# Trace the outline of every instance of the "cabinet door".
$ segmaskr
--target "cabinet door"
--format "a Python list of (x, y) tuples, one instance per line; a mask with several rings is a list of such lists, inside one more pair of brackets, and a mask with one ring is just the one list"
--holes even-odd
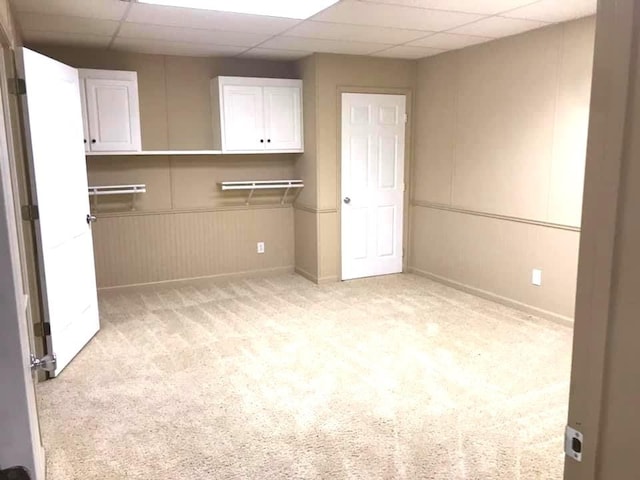
[(93, 78), (86, 78), (87, 113), (90, 137), (90, 150), (95, 151), (141, 151), (140, 138), (140, 124), (138, 104), (137, 82), (133, 80)]
[(264, 87), (265, 132), (266, 138), (266, 149), (279, 151), (286, 150), (302, 150), (301, 107), (301, 95), (300, 88), (284, 86), (283, 87), (275, 86), (273, 87)]
[(90, 137), (88, 123), (87, 108), (86, 89), (85, 80), (80, 77), (79, 82), (81, 103), (83, 124), (84, 146), (86, 152), (91, 151), (90, 142)]
[(263, 87), (255, 86), (224, 85), (222, 94), (224, 107), (222, 123), (223, 129), (223, 151), (264, 151), (266, 142), (264, 132), (263, 109)]

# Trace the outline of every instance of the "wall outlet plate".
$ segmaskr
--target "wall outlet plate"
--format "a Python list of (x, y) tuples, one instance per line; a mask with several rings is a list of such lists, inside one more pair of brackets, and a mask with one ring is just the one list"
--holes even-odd
[(257, 245), (257, 252), (258, 254), (262, 254), (265, 253), (265, 243), (263, 242), (258, 242)]
[(533, 269), (532, 272), (532, 279), (531, 281), (533, 285), (537, 286), (541, 286), (542, 282), (542, 270), (538, 269)]

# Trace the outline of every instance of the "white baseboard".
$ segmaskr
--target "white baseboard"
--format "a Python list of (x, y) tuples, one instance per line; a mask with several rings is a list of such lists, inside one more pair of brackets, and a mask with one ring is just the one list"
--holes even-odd
[(530, 305), (484, 290), (471, 286), (425, 271), (412, 267), (408, 267), (407, 272), (419, 275), (457, 289), (495, 302), (545, 319), (550, 320), (563, 325), (573, 327), (574, 323), (573, 318), (562, 315)]

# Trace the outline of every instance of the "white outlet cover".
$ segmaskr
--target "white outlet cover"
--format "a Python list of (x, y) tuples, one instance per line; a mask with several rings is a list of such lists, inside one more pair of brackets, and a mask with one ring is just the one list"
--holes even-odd
[(536, 286), (541, 286), (542, 282), (542, 270), (538, 269), (533, 269), (532, 272), (532, 284)]

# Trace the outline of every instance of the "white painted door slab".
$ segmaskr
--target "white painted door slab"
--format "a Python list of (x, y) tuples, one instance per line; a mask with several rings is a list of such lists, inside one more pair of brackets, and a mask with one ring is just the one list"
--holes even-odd
[(224, 115), (224, 150), (229, 151), (263, 151), (265, 147), (265, 142), (263, 112), (263, 88), (258, 86), (238, 85), (224, 85), (223, 89)]
[(264, 87), (265, 134), (266, 138), (266, 150), (273, 150), (277, 151), (290, 150), (302, 150), (301, 115), (301, 92), (299, 87), (282, 87)]
[(39, 243), (40, 265), (43, 277), (44, 310), (51, 328), (49, 351), (57, 355), (57, 368), (54, 375), (58, 374), (99, 330), (99, 322), (92, 236), (87, 217), (90, 211), (87, 190), (87, 177), (83, 139), (83, 128), (78, 73), (76, 69), (24, 48), (24, 59), (27, 90), (27, 126), (28, 146), (33, 172), (39, 219), (36, 223)]
[(404, 170), (406, 97), (401, 95), (354, 94), (342, 94), (342, 152), (341, 183), (342, 201), (341, 208), (342, 280), (402, 272)]

